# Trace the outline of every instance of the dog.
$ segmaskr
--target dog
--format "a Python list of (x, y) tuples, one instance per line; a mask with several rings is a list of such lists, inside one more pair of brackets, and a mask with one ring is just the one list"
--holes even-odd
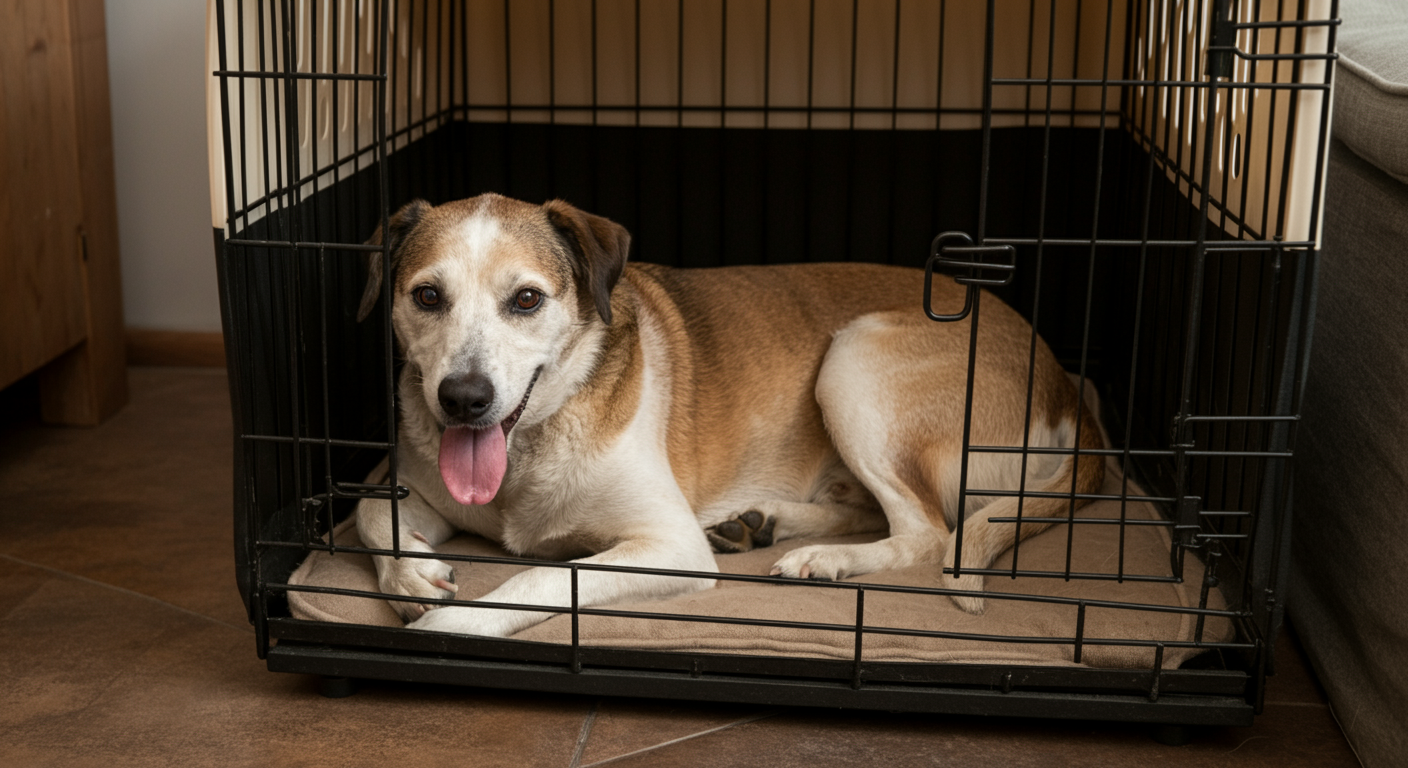
[[(558, 200), (537, 205), (489, 194), (436, 206), (417, 200), (402, 207), (367, 242), (389, 248), (391, 273), (383, 276), (381, 252), (372, 253), (358, 320), (366, 319), (389, 283), (391, 323), (404, 364), (399, 378), (398, 479), (410, 492), (399, 504), (399, 546), (425, 554), (460, 531), (476, 533), (523, 557), (700, 572), (690, 577), (579, 570), (578, 604), (583, 607), (668, 596), (713, 587), (714, 550), (736, 553), (791, 538), (884, 531), (889, 535), (871, 543), (805, 546), (780, 557), (770, 574), (795, 579), (836, 579), (923, 564), (953, 567), (972, 321), (936, 324), (918, 311), (925, 274), (912, 268), (853, 263), (681, 269), (627, 261), (631, 237), (622, 226)], [(1100, 487), (1104, 459), (1070, 452), (1103, 448), (1102, 429), (1051, 352), (1014, 309), (984, 294), (974, 364), (970, 444), (1068, 449), (1065, 453), (972, 452), (967, 467), (967, 488), (1039, 491), (1022, 502), (1022, 538), (1042, 530)], [(418, 603), (414, 599), (450, 599), (458, 592), (450, 566), (435, 558), (374, 556), (381, 592), (413, 599), (389, 601), (413, 629), (505, 637), (549, 617), (551, 612)], [(966, 498), (961, 568), (983, 568), (1014, 543), (1017, 526), (989, 521), (1018, 514), (1016, 496)], [(564, 607), (571, 603), (569, 569), (542, 567), (522, 571), (482, 598), (483, 602)], [(393, 519), (389, 499), (363, 499), (356, 511), (356, 526), (367, 547), (391, 549)], [(983, 612), (982, 575), (938, 576), (966, 612)], [(933, 282), (934, 306), (962, 306), (966, 289), (946, 280)]]

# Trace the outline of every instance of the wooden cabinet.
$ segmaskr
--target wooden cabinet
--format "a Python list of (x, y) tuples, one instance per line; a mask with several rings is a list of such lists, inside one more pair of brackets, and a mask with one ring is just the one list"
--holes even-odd
[(0, 388), (38, 370), (44, 420), (57, 423), (96, 424), (126, 404), (127, 393), (103, 0), (0, 0)]

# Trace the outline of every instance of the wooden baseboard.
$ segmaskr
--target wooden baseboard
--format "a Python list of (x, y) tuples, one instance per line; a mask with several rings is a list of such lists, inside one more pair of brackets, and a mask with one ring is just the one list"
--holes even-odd
[(126, 332), (127, 365), (150, 366), (215, 367), (225, 367), (226, 363), (223, 336), (220, 332), (197, 332), (128, 328)]

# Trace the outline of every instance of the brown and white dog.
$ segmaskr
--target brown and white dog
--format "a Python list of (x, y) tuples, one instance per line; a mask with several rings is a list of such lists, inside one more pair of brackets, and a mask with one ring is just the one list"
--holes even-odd
[[(927, 563), (952, 565), (971, 320), (935, 324), (918, 311), (924, 274), (915, 269), (861, 264), (826, 264), (684, 270), (627, 262), (630, 236), (621, 226), (556, 200), (539, 207), (493, 194), (435, 206), (416, 200), (394, 214), (384, 235), (392, 251), (392, 322), (405, 363), (400, 379), (399, 480), (411, 493), (399, 506), (400, 547), (426, 553), (461, 530), (480, 534), (525, 557), (716, 573), (711, 548), (735, 552), (789, 538), (889, 530), (889, 536), (873, 543), (805, 546), (778, 559), (772, 574), (796, 578), (833, 579)], [(1032, 354), (1029, 446), (1103, 448), (1101, 429), (1050, 352), (1016, 312), (989, 294), (982, 302), (973, 395), (972, 444), (1022, 446)], [(390, 601), (413, 628), (504, 637), (547, 618), (549, 613)], [(713, 586), (712, 580), (582, 570), (578, 601), (582, 607), (671, 595)], [(1013, 543), (1015, 526), (987, 521), (1016, 514), (1017, 498), (968, 499), (962, 565), (982, 569)], [(1026, 459), (1026, 489), (1051, 494), (1094, 493), (1103, 478), (1103, 459), (1034, 453)], [(437, 559), (374, 557), (382, 592), (410, 597), (451, 598), (456, 591), (450, 567)], [(488, 602), (569, 606), (569, 570), (540, 567), (521, 572), (481, 599)], [(1018, 489), (1024, 464), (1020, 454), (972, 453), (967, 471), (969, 489)], [(369, 547), (392, 547), (390, 502), (364, 499), (357, 510), (358, 532)], [(1020, 535), (1034, 534), (1070, 508), (1068, 498), (1027, 497)], [(381, 253), (376, 253), (359, 313), (364, 319), (382, 294)], [(934, 282), (936, 308), (961, 306), (964, 289), (946, 280)], [(940, 586), (981, 591), (982, 576), (941, 577)], [(982, 597), (955, 597), (965, 611), (982, 612)]]

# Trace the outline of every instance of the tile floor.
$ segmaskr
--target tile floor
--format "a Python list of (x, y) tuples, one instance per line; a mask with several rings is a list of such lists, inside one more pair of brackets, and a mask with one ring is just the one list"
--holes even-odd
[(546, 695), (369, 682), (349, 699), (323, 699), (310, 678), (269, 673), (259, 660), (234, 584), (230, 511), (230, 423), (223, 370), (133, 368), (131, 404), (107, 424), (92, 430), (44, 427), (13, 414), (22, 397), (0, 397), (11, 413), (0, 425), (0, 766), (545, 766), (821, 766), (837, 765), (1166, 766), (1358, 766), (1292, 636), (1282, 644), (1266, 712), (1252, 728), (1206, 731), (1186, 747), (1155, 744), (1145, 728), (1111, 724), (862, 713)]

